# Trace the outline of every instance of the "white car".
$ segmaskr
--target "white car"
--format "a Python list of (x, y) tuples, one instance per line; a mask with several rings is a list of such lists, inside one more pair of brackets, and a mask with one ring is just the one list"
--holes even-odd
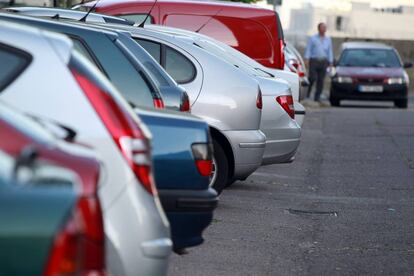
[(2, 66), (0, 86), (0, 99), (10, 106), (40, 118), (52, 119), (77, 131), (75, 142), (91, 145), (95, 148), (107, 172), (103, 177), (98, 193), (102, 208), (106, 240), (106, 257), (108, 272), (112, 275), (165, 275), (172, 245), (168, 224), (155, 191), (151, 169), (152, 165), (150, 151), (148, 131), (126, 102), (109, 82), (90, 62), (75, 51), (71, 41), (64, 36), (25, 26), (6, 22), (3, 15), (0, 19), (0, 64), (9, 66)]
[(300, 143), (301, 131), (300, 127), (294, 119), (295, 115), (295, 111), (293, 107), (293, 100), (290, 85), (282, 79), (273, 78), (267, 73), (256, 70), (230, 55), (226, 52), (226, 48), (232, 48), (208, 36), (185, 30), (157, 25), (148, 25), (144, 28), (169, 33), (187, 43), (193, 47), (199, 47), (212, 54), (216, 55), (229, 63), (235, 67), (240, 69), (248, 74), (253, 78), (257, 80), (260, 86), (263, 98), (263, 103), (262, 116), (260, 128), (266, 135), (266, 145), (262, 163), (264, 165), (280, 163), (284, 163), (292, 161), (295, 154)]

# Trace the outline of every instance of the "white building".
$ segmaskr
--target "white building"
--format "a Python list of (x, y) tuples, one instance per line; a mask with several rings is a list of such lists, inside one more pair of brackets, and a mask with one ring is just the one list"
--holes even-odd
[[(412, 0), (349, 0), (284, 0), (278, 9), (285, 32), (292, 35), (309, 35), (316, 32), (316, 26), (319, 22), (323, 22), (327, 23), (330, 36), (342, 37), (384, 39), (391, 39), (414, 40), (414, 1)], [(269, 8), (274, 8), (263, 0), (259, 5)]]

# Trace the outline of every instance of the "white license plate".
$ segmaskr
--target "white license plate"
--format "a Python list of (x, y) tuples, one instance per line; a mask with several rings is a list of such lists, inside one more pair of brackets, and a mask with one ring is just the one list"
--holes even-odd
[(362, 92), (374, 92), (372, 93), (379, 92), (383, 92), (383, 86), (380, 85), (374, 86), (360, 85), (359, 87), (359, 91)]

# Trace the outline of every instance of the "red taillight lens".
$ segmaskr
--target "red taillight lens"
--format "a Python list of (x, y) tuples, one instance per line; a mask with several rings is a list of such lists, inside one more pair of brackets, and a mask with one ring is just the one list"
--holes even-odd
[(289, 59), (287, 64), (289, 69), (293, 72), (298, 74), (299, 77), (303, 77), (305, 76), (305, 72), (304, 74), (302, 66), (300, 63), (297, 59)]
[(261, 110), (263, 106), (262, 97), (262, 93), (260, 89), (259, 89), (256, 101), (256, 107)]
[(105, 270), (104, 232), (103, 228), (102, 213), (98, 198), (94, 195), (89, 197), (81, 197), (78, 201), (72, 216), (61, 232), (57, 234), (51, 252), (44, 274), (46, 276), (79, 275), (102, 276), (106, 275)]
[(190, 112), (191, 109), (190, 104), (190, 100), (188, 95), (185, 91), (182, 96), (181, 104), (180, 107), (180, 111), (185, 112)]
[(155, 108), (159, 109), (163, 109), (165, 108), (163, 100), (159, 98), (155, 98), (153, 101), (154, 105)]
[(275, 99), (288, 114), (293, 120), (295, 116), (295, 114), (293, 98), (291, 95), (288, 95), (284, 96), (279, 96)]
[(288, 62), (288, 64), (287, 64), (289, 68), (291, 71), (296, 73), (298, 71), (299, 67), (299, 62), (295, 59), (289, 59)]
[(212, 172), (212, 160), (196, 160), (196, 165), (199, 172), (202, 176), (210, 176)]
[(77, 71), (76, 68), (71, 68), (72, 73), (78, 83), (100, 117), (106, 127), (111, 134), (113, 139), (121, 151), (124, 157), (140, 182), (147, 191), (152, 194), (156, 194), (156, 190), (152, 173), (152, 164), (150, 156), (150, 150), (149, 141), (140, 128), (138, 124), (115, 100), (110, 94), (103, 90), (87, 77)]
[(212, 172), (212, 144), (204, 143), (197, 143), (192, 145), (192, 150), (198, 172), (203, 176), (210, 176)]

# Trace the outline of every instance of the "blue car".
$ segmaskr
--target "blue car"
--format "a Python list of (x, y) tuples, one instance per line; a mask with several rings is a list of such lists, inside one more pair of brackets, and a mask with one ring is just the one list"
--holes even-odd
[(212, 167), (212, 143), (209, 133), (208, 124), (202, 120), (188, 114), (169, 111), (156, 111), (148, 109), (136, 109), (137, 113), (149, 128), (152, 134), (153, 156), (155, 179), (162, 205), (170, 223), (175, 252), (181, 252), (184, 248), (198, 245), (203, 243), (202, 232), (212, 222), (213, 211), (217, 205), (218, 200), (216, 191), (208, 186)]

